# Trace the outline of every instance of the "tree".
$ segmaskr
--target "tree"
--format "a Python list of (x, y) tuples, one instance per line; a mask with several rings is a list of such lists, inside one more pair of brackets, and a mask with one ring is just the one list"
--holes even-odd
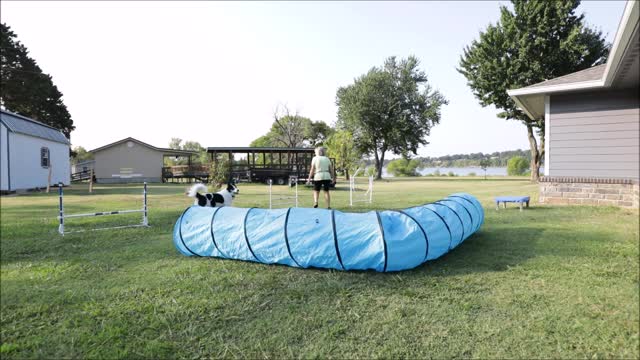
[(182, 144), (182, 139), (178, 138), (171, 138), (170, 142), (169, 143), (169, 148), (171, 149), (175, 149), (180, 150), (182, 147), (181, 142)]
[(73, 162), (75, 163), (79, 163), (84, 161), (91, 160), (94, 158), (92, 153), (88, 152), (85, 148), (81, 146), (78, 146), (73, 148), (72, 153), (74, 154), (73, 158)]
[[(197, 163), (204, 164), (208, 162), (208, 155), (206, 150), (199, 142), (191, 141), (185, 141), (183, 145), (183, 140), (179, 138), (171, 138), (169, 145), (169, 149), (183, 150), (194, 151), (198, 152), (197, 158), (193, 159)], [(183, 165), (187, 164), (186, 156), (176, 156), (174, 159), (170, 158), (165, 158), (165, 165)]]
[[(544, 117), (530, 119), (507, 94), (507, 90), (523, 87), (588, 68), (605, 62), (608, 54), (608, 48), (601, 32), (586, 27), (583, 22), (584, 14), (576, 15), (575, 11), (579, 4), (580, 0), (554, 1), (536, 1), (512, 0), (514, 11), (510, 11), (505, 5), (500, 7), (501, 16), (497, 25), (490, 24), (484, 32), (480, 32), (479, 38), (466, 47), (460, 61), (458, 71), (466, 77), (470, 87), (482, 106), (493, 105), (501, 111), (498, 116), (505, 119), (521, 121), (526, 127), (531, 151), (531, 181), (537, 181), (539, 177), (539, 170), (544, 154)], [(540, 144), (535, 140), (534, 131), (540, 136)]]
[(53, 83), (51, 76), (43, 72), (34, 59), (29, 57), (27, 48), (17, 40), (17, 36), (7, 24), (1, 23), (0, 31), (0, 105), (9, 110), (31, 118), (61, 130), (68, 139), (75, 128), (70, 114), (62, 99), (63, 95)]
[(274, 146), (293, 147), (291, 148), (302, 147), (307, 139), (312, 122), (309, 118), (301, 116), (298, 112), (292, 113), (287, 106), (277, 107), (273, 115), (274, 121), (268, 135)]
[(481, 160), (479, 164), (480, 168), (484, 171), (484, 178), (486, 181), (486, 174), (487, 168), (491, 165), (491, 161), (488, 159), (485, 158)]
[(416, 176), (420, 176), (417, 170), (421, 165), (420, 161), (417, 159), (400, 158), (391, 161), (387, 166), (387, 171), (397, 177)]
[(309, 146), (313, 147), (318, 146), (324, 144), (327, 140), (335, 131), (331, 126), (322, 121), (313, 122), (313, 120), (307, 130), (306, 137), (306, 141), (308, 141)]
[(343, 130), (334, 132), (325, 143), (327, 148), (329, 157), (335, 158), (335, 162), (336, 170), (345, 174), (346, 180), (350, 180), (349, 169), (354, 168), (361, 161), (361, 154), (353, 143), (353, 136), (349, 131)]
[(394, 57), (389, 57), (381, 68), (374, 67), (365, 74), (355, 80), (353, 84), (339, 88), (337, 92), (338, 118), (338, 128), (352, 132), (355, 145), (362, 154), (373, 154), (377, 179), (381, 179), (385, 156), (387, 152), (399, 154), (417, 153), (418, 146), (429, 144), (426, 139), (432, 126), (440, 122), (440, 107), (447, 102), (443, 95), (429, 85), (425, 72), (419, 69), (419, 61), (414, 55), (399, 61)]
[(513, 176), (519, 176), (524, 174), (528, 168), (529, 168), (530, 164), (529, 160), (524, 157), (520, 156), (516, 156), (508, 160), (507, 166), (507, 171), (508, 175)]

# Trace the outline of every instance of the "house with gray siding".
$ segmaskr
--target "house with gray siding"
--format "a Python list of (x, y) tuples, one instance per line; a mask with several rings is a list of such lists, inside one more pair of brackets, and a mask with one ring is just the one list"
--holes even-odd
[(199, 154), (194, 151), (181, 150), (164, 148), (159, 148), (136, 139), (129, 137), (124, 139), (108, 144), (90, 151), (94, 156), (94, 164), (93, 162), (94, 175), (97, 183), (123, 183), (146, 182), (163, 182), (163, 165), (165, 157), (190, 157)]
[[(60, 130), (24, 116), (0, 109), (0, 192), (5, 193), (42, 188), (62, 182), (65, 186), (70, 184), (70, 142)], [(49, 175), (51, 175), (51, 181), (49, 184)]]
[(640, 152), (640, 43), (639, 35), (640, 2), (628, 0), (606, 64), (601, 65), (519, 89), (509, 90), (508, 94), (531, 119), (545, 118), (545, 158), (544, 175), (540, 181), (540, 201), (544, 203), (606, 205), (614, 205), (637, 208), (639, 204)]

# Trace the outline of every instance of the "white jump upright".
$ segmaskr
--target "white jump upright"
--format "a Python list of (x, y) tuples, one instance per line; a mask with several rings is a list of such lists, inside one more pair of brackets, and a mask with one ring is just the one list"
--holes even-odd
[(353, 175), (350, 179), (349, 184), (349, 188), (350, 192), (349, 194), (350, 202), (350, 206), (353, 207), (354, 203), (361, 202), (365, 202), (371, 204), (373, 199), (373, 183), (374, 177), (369, 175), (368, 180), (368, 187), (362, 196), (359, 196), (355, 193), (359, 190), (356, 187), (356, 177), (360, 169), (358, 169)]
[[(143, 205), (142, 209), (111, 211), (91, 213), (65, 215), (63, 201), (64, 196), (62, 183), (58, 183), (59, 191), (59, 217), (58, 215), (59, 223), (58, 232), (63, 236), (68, 233), (72, 233), (89, 231), (113, 229), (135, 227), (149, 227), (148, 218), (147, 191), (147, 183), (144, 181), (143, 192)], [(124, 214), (129, 213), (141, 212), (143, 215), (141, 224), (136, 224), (121, 226), (109, 227), (92, 229), (71, 231), (65, 231), (65, 219), (71, 218), (99, 216)]]
[(269, 208), (272, 209), (274, 205), (294, 205), (294, 207), (298, 207), (298, 178), (292, 178), (293, 183), (295, 188), (295, 194), (287, 196), (281, 196), (273, 199), (272, 186), (273, 182), (271, 178), (268, 181), (269, 203)]

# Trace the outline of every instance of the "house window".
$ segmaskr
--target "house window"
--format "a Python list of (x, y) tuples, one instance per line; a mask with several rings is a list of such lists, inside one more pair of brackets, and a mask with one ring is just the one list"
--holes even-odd
[(42, 147), (41, 150), (41, 166), (44, 168), (49, 168), (50, 164), (50, 153), (48, 148), (44, 147)]

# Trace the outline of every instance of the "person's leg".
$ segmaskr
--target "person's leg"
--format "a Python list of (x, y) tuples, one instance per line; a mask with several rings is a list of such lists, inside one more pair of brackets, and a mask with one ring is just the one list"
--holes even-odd
[(314, 208), (317, 208), (319, 199), (319, 194), (321, 187), (321, 183), (318, 181), (314, 181), (313, 186), (313, 192)]
[(327, 206), (327, 208), (331, 209), (330, 200), (330, 196), (329, 192), (330, 186), (330, 182), (329, 180), (325, 180), (324, 182), (323, 180), (323, 186), (325, 202)]
[(330, 194), (328, 190), (325, 190), (324, 193), (325, 202), (327, 206), (327, 208), (331, 209), (330, 198)]

